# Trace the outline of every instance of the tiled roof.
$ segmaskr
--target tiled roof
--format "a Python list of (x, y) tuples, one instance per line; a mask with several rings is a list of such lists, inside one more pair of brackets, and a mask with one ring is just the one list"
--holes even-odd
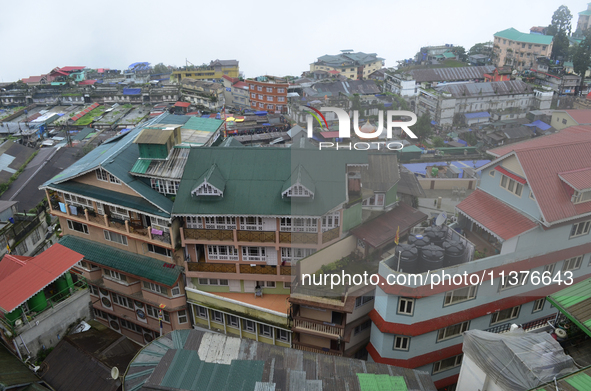
[(523, 142), (509, 145), (492, 150), (490, 154), (503, 156), (514, 151), (521, 165), (528, 183), (532, 190), (546, 223), (553, 223), (575, 218), (578, 216), (591, 213), (591, 202), (585, 202), (574, 205), (571, 201), (571, 194), (558, 174), (591, 168), (589, 153), (591, 149), (591, 126), (574, 126), (548, 136), (539, 137)]
[(511, 40), (518, 42), (522, 42), (535, 44), (550, 45), (553, 39), (553, 36), (536, 34), (522, 33), (517, 30), (513, 28), (511, 28), (495, 33), (494, 36)]
[(559, 176), (568, 184), (575, 189), (581, 191), (587, 189), (591, 189), (591, 167), (582, 169), (559, 173)]
[(171, 287), (177, 282), (182, 270), (180, 266), (169, 267), (171, 264), (149, 257), (134, 253), (117, 249), (113, 247), (75, 236), (66, 235), (60, 240), (59, 244), (82, 254), (85, 259), (93, 263), (120, 271)]
[(537, 224), (496, 198), (481, 190), (477, 189), (465, 199), (456, 206), (459, 211), (502, 240), (507, 240), (535, 228)]
[(28, 260), (24, 265), (4, 279), (0, 285), (0, 308), (3, 312), (7, 313), (12, 311), (40, 291), (57, 279), (84, 258), (81, 254), (59, 244), (55, 244), (39, 255)]

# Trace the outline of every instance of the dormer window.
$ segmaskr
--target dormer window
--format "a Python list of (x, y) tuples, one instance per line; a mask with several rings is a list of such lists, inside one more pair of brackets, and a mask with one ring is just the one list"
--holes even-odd
[(121, 184), (120, 180), (106, 171), (106, 170), (100, 168), (96, 170), (96, 176), (98, 180), (112, 183), (117, 184)]
[(292, 173), (290, 177), (285, 182), (283, 186), (281, 195), (284, 197), (314, 198), (315, 186), (310, 176), (306, 170), (299, 164)]
[(219, 196), (223, 194), (223, 193), (216, 188), (211, 185), (207, 183), (204, 183), (203, 185), (194, 190), (193, 194), (196, 195), (208, 195)]
[(194, 196), (223, 196), (226, 180), (215, 163), (198, 179), (196, 186), (191, 193)]
[(309, 197), (312, 195), (310, 191), (303, 186), (302, 185), (298, 185), (296, 184), (288, 189), (283, 195), (289, 197)]
[(572, 202), (575, 204), (586, 202), (591, 200), (591, 191), (575, 191), (572, 197)]

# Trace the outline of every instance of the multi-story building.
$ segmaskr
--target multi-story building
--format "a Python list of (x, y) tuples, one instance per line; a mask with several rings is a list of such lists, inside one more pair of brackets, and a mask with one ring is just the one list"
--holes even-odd
[(318, 60), (310, 65), (310, 72), (320, 71), (324, 71), (328, 72), (335, 71), (341, 75), (354, 80), (366, 79), (371, 74), (377, 70), (381, 69), (385, 64), (385, 60), (379, 57), (374, 53), (369, 54), (361, 52), (354, 53), (352, 50), (341, 50), (342, 54), (332, 55), (325, 55), (318, 58)]
[(245, 82), (248, 84), (250, 96), (250, 106), (252, 110), (266, 111), (280, 113), (287, 113), (287, 93), (289, 85), (290, 84), (280, 79), (276, 79), (272, 80), (264, 76), (264, 81), (258, 81), (262, 78), (257, 78), (257, 80), (249, 79)]
[[(80, 265), (98, 290), (92, 293), (101, 299), (92, 302), (98, 318), (120, 333), (122, 327), (130, 331), (129, 336), (142, 343), (145, 339), (143, 331), (159, 332), (154, 321), (146, 318), (157, 316), (154, 311), (162, 304), (166, 305), (165, 329), (189, 328), (190, 324), (185, 308), (184, 285), (179, 268), (184, 259), (178, 234), (180, 220), (171, 217), (173, 202), (179, 183), (175, 179), (184, 169), (187, 149), (181, 147), (180, 125), (166, 124), (178, 119), (187, 121), (188, 117), (165, 114), (153, 120), (144, 127), (139, 127), (104, 142), (71, 166), (41, 186), (46, 191), (52, 214), (58, 217), (64, 234), (72, 237), (62, 240), (67, 247), (73, 242), (79, 252), (85, 256), (87, 265)], [(161, 119), (165, 124), (156, 124)]]
[(578, 18), (576, 32), (582, 35), (588, 29), (591, 24), (591, 3), (587, 3), (587, 9), (578, 13)]
[(224, 75), (233, 78), (239, 77), (239, 62), (235, 60), (214, 60), (216, 61), (211, 61), (209, 65), (204, 64), (200, 66), (190, 65), (177, 70), (173, 71), (170, 77), (171, 82), (175, 82), (179, 83), (186, 78), (198, 80), (214, 81), (219, 82)]
[(549, 109), (554, 92), (538, 90), (521, 81), (501, 81), (499, 82), (457, 84), (440, 86), (433, 89), (419, 88), (416, 107), (417, 114), (421, 115), (428, 112), (433, 120), (443, 127), (451, 127), (454, 123), (454, 116), (461, 114), (489, 111), (493, 119), (525, 118), (527, 112), (532, 109)]
[(224, 75), (222, 78), (225, 89), (224, 93), (226, 105), (233, 108), (238, 110), (250, 108), (250, 101), (249, 96), (250, 96), (248, 84), (238, 78), (234, 78)]
[(181, 80), (181, 93), (182, 99), (195, 105), (196, 107), (215, 111), (221, 109), (225, 104), (224, 86), (222, 84), (206, 81), (187, 78)]
[[(589, 238), (591, 223), (591, 165), (587, 157), (591, 141), (591, 126), (575, 126), (551, 135), (505, 146), (489, 151), (496, 159), (482, 167), (482, 178), (479, 188), (457, 206), (459, 227), (464, 236), (449, 228), (446, 232), (447, 238), (460, 240), (466, 246), (461, 258), (446, 260), (435, 268), (420, 263), (414, 271), (425, 276), (428, 268), (431, 275), (451, 275), (453, 279), (433, 286), (424, 281), (404, 283), (400, 278), (397, 285), (387, 284), (385, 279), (409, 275), (399, 271), (396, 256), (381, 262), (379, 267), (380, 283), (376, 288), (375, 309), (369, 314), (373, 322), (368, 350), (374, 361), (429, 371), (438, 389), (456, 382), (462, 360), (462, 332), (471, 329), (506, 332), (512, 323), (521, 324), (523, 329), (528, 330), (545, 325), (550, 317), (554, 318), (556, 311), (544, 298), (549, 294), (590, 276), (591, 245)], [(457, 275), (467, 275), (460, 282)]]
[(552, 50), (553, 36), (546, 35), (522, 33), (513, 28), (511, 28), (495, 33), (493, 40), (494, 44), (493, 49), (493, 64), (497, 67), (510, 66), (518, 70), (528, 69), (534, 64), (537, 57), (550, 57)]

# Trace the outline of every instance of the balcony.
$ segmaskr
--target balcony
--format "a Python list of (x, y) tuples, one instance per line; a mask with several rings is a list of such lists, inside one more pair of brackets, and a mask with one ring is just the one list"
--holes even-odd
[[(556, 314), (551, 315), (531, 321), (520, 325), (523, 330), (527, 332), (542, 329), (549, 326), (549, 323), (553, 323), (556, 318)], [(509, 322), (487, 329), (485, 331), (493, 333), (504, 333), (510, 331), (511, 326), (514, 322)]]
[(326, 231), (322, 233), (322, 243), (324, 244), (328, 242), (338, 238), (339, 236), (339, 227), (337, 227), (330, 230)]
[(232, 242), (234, 239), (232, 230), (219, 230), (201, 229), (185, 228), (181, 228), (185, 240), (188, 239), (192, 240), (215, 241), (228, 241)]
[(279, 243), (288, 243), (307, 244), (318, 245), (318, 233), (288, 232), (279, 232)]
[(188, 270), (194, 272), (205, 272), (226, 273), (235, 273), (237, 272), (235, 264), (227, 263), (188, 262)]
[(306, 318), (296, 317), (294, 320), (294, 331), (302, 331), (300, 330), (310, 331), (322, 334), (325, 334), (329, 337), (337, 339), (343, 337), (344, 333), (344, 326), (338, 325), (332, 323), (324, 322)]
[(276, 239), (275, 231), (250, 231), (238, 230), (237, 233), (237, 240), (240, 242), (263, 242), (263, 243), (267, 242), (274, 243)]
[(240, 268), (239, 269), (241, 274), (262, 274), (277, 275), (277, 266), (273, 266), (259, 265), (253, 266), (245, 264), (239, 264)]

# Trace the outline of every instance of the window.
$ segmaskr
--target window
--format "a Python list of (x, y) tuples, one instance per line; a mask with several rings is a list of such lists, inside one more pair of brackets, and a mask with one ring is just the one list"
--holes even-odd
[(179, 286), (174, 286), (176, 287), (173, 287), (171, 292), (172, 294), (172, 296), (179, 296), (181, 295), (181, 291)]
[(259, 105), (260, 108), (264, 108), (264, 103), (260, 102)]
[(97, 287), (93, 285), (88, 285), (90, 293), (96, 296), (99, 296), (99, 292)]
[[(549, 274), (551, 277), (553, 274), (555, 269), (556, 263), (551, 264), (547, 265), (544, 266), (543, 275), (547, 275)], [(548, 273), (546, 273), (547, 271)]]
[(200, 285), (204, 285), (223, 286), (228, 286), (228, 280), (226, 279), (215, 279), (199, 278), (198, 280)]
[(583, 256), (579, 256), (568, 259), (565, 260), (563, 265), (562, 272), (571, 271), (579, 269), (581, 267)]
[(519, 286), (523, 286), (527, 283), (526, 279), (527, 275), (526, 273), (518, 273), (516, 276), (515, 273), (510, 272), (512, 273), (508, 275), (501, 278), (500, 284), (500, 290), (503, 290)]
[(582, 192), (576, 191), (575, 191), (572, 198), (572, 202), (576, 204), (584, 202), (591, 200), (591, 191)]
[(169, 249), (151, 244), (147, 244), (148, 250), (150, 252), (162, 255), (169, 257), (172, 257), (172, 251)]
[(444, 306), (450, 305), (470, 300), (476, 297), (477, 286), (473, 285), (447, 292), (446, 292), (444, 300)]
[(39, 229), (34, 229), (30, 236), (32, 240), (32, 243), (35, 244), (40, 241), (41, 237), (40, 232), (39, 234)]
[(116, 271), (108, 269), (103, 269), (104, 271), (104, 276), (108, 279), (115, 280), (123, 282), (127, 282), (127, 276)]
[(69, 220), (67, 220), (68, 229), (84, 233), (85, 234), (89, 234), (88, 226), (85, 224)]
[(535, 198), (532, 191), (530, 189), (529, 194), (529, 198), (533, 200), (535, 200)]
[(237, 261), (239, 260), (238, 251), (234, 246), (225, 246), (207, 245), (208, 257), (209, 260), (232, 260)]
[(110, 241), (125, 245), (126, 246), (128, 245), (127, 238), (126, 236), (116, 233), (105, 230), (104, 231), (104, 236), (107, 241)]
[(227, 230), (236, 229), (236, 218), (234, 217), (217, 216), (217, 217), (204, 217), (205, 223), (205, 229), (225, 229)]
[(166, 288), (151, 282), (143, 281), (143, 285), (144, 289), (157, 293), (164, 295), (168, 295), (168, 289)]
[(277, 329), (277, 333), (276, 338), (277, 340), (285, 342), (289, 342), (289, 333), (287, 330)]
[(492, 169), (489, 171), (489, 175), (492, 177), (496, 176), (495, 175), (496, 170)]
[[(153, 307), (149, 305), (146, 305), (146, 308), (148, 316), (158, 319), (160, 309)], [(164, 322), (170, 323), (170, 316), (168, 312), (166, 311), (162, 311), (163, 319)]]
[(469, 325), (469, 320), (455, 325), (449, 326), (438, 331), (437, 342), (452, 338), (459, 336), (468, 329)]
[(371, 327), (372, 320), (367, 320), (367, 321), (355, 327), (353, 335), (356, 335), (367, 329)]
[(277, 93), (285, 93), (285, 89), (283, 88), (278, 88), (277, 91)]
[(100, 269), (98, 267), (86, 261), (79, 261), (77, 264), (77, 266), (83, 269), (89, 271), (96, 270)]
[(201, 318), (208, 319), (208, 313), (206, 308), (201, 306), (195, 305), (194, 307), (196, 316)]
[(177, 194), (178, 189), (180, 185), (180, 181), (175, 181), (160, 179), (150, 179), (151, 188), (157, 191), (162, 194)]
[(340, 212), (334, 212), (334, 213), (326, 215), (322, 217), (322, 232), (323, 232), (339, 227), (340, 217)]
[(279, 102), (283, 102), (285, 101), (285, 97), (277, 97), (277, 101)]
[(276, 286), (275, 281), (256, 281), (256, 284), (262, 288), (266, 287), (269, 288), (275, 288)]
[(251, 93), (251, 98), (254, 98), (252, 99), (256, 98), (257, 93), (256, 95), (256, 93)]
[(588, 234), (589, 232), (590, 227), (591, 223), (591, 220), (582, 222), (574, 224), (573, 224), (570, 235), (570, 238), (572, 238)]
[(111, 216), (117, 219), (124, 220), (129, 220), (129, 213), (128, 209), (111, 206), (109, 209), (111, 213)]
[(266, 92), (271, 93), (273, 92), (273, 88), (271, 87), (266, 87)]
[(373, 300), (374, 300), (374, 296), (359, 296), (361, 297), (357, 297), (355, 301), (355, 308), (357, 308)]
[(243, 320), (243, 329), (248, 332), (256, 332), (255, 323), (255, 322), (248, 320)]
[(409, 347), (410, 337), (402, 336), (395, 336), (394, 339), (393, 349), (396, 350), (403, 350), (408, 351)]
[(227, 315), (227, 322), (228, 326), (232, 327), (239, 328), (239, 318), (235, 316), (231, 315)]
[(516, 306), (516, 307), (506, 309), (492, 314), (491, 323), (491, 325), (502, 322), (517, 318), (519, 315), (520, 306)]
[(318, 231), (317, 218), (281, 218), (280, 223), (280, 231), (289, 232), (308, 232), (315, 233)]
[(414, 309), (415, 299), (411, 298), (400, 297), (398, 305), (398, 309), (397, 314), (413, 315)]
[(313, 193), (312, 193), (307, 189), (303, 186), (298, 184), (295, 184), (292, 186), (282, 194), (283, 196), (292, 197), (308, 197), (312, 196), (313, 198)]
[(107, 181), (111, 183), (117, 184), (121, 184), (120, 180), (115, 177), (102, 168), (96, 170), (96, 178), (102, 181)]
[(264, 99), (262, 94), (259, 94), (258, 97), (259, 101), (260, 100)]
[(212, 310), (212, 321), (220, 323), (223, 323), (223, 313), (219, 311)]
[(459, 355), (435, 362), (433, 365), (433, 374), (434, 374), (448, 370), (460, 366), (462, 362), (463, 354)]
[(257, 86), (257, 91), (262, 91), (262, 86)]
[(259, 327), (261, 336), (271, 337), (272, 335), (272, 327), (267, 325), (260, 324)]
[(256, 261), (261, 262), (265, 261), (265, 247), (248, 247), (244, 246), (246, 247), (242, 247), (242, 260), (246, 262), (251, 262)]
[(562, 119), (562, 124), (567, 124), (567, 120), (566, 119)]
[(283, 282), (283, 285), (284, 289), (290, 289), (291, 287), (291, 283), (289, 282)]
[(139, 326), (134, 323), (128, 321), (123, 319), (120, 319), (120, 323), (122, 327), (140, 333), (142, 333), (142, 327)]
[(121, 305), (119, 306), (127, 307), (133, 310), (135, 309), (133, 302), (133, 300), (131, 300), (123, 296), (121, 296), (111, 291), (111, 295), (114, 303)]
[(270, 104), (268, 104), (267, 107), (268, 110), (272, 110), (274, 109), (274, 105)]
[(187, 314), (186, 310), (180, 310), (177, 315), (178, 317), (178, 323), (180, 324), (187, 323)]
[(510, 192), (513, 193), (518, 196), (521, 197), (522, 192), (523, 188), (523, 185), (514, 180), (503, 175), (501, 181), (501, 186)]
[(373, 196), (367, 199), (363, 200), (362, 206), (384, 206), (385, 194), (381, 194), (376, 194)]
[(95, 316), (96, 316), (103, 319), (108, 319), (108, 314), (104, 311), (94, 308), (93, 308)]
[(532, 312), (534, 313), (543, 310), (543, 309), (545, 302), (545, 298), (541, 298), (536, 300), (535, 299)]

